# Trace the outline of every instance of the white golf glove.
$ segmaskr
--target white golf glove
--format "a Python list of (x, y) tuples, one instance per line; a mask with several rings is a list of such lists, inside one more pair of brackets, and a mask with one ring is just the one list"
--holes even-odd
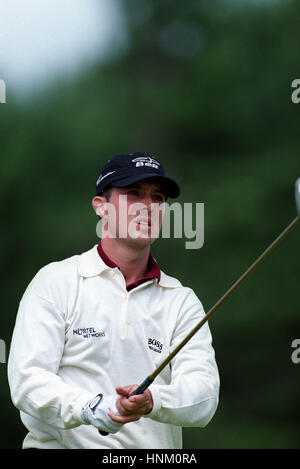
[(108, 415), (108, 411), (110, 410), (117, 415), (120, 415), (116, 407), (116, 403), (117, 395), (110, 395), (104, 398), (102, 394), (98, 394), (95, 398), (87, 402), (83, 409), (81, 416), (85, 423), (93, 425), (101, 431), (109, 433), (115, 433), (119, 431), (123, 425), (123, 424), (113, 421)]

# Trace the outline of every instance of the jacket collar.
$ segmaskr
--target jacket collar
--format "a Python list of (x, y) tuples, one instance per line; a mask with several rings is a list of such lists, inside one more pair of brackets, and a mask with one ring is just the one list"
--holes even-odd
[[(96, 276), (101, 275), (103, 271), (107, 270), (111, 270), (114, 268), (107, 266), (98, 253), (97, 248), (97, 244), (93, 248), (83, 253), (79, 256), (78, 265), (78, 272), (80, 276), (85, 277), (92, 277)], [(179, 287), (182, 285), (178, 280), (167, 275), (162, 271), (160, 271), (161, 275), (160, 280), (158, 286), (169, 288), (174, 288)]]
[(78, 265), (78, 271), (80, 276), (85, 277), (91, 277), (99, 275), (105, 270), (111, 270), (111, 267), (107, 266), (99, 255), (97, 251), (97, 244), (93, 248), (83, 253), (79, 256)]

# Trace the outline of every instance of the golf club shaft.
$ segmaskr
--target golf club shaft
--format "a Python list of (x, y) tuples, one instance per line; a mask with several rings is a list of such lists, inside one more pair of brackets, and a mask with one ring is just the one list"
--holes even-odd
[[(300, 216), (297, 216), (279, 235), (256, 260), (239, 278), (226, 292), (208, 312), (196, 326), (191, 331), (185, 338), (168, 356), (156, 369), (153, 373), (148, 376), (138, 387), (135, 391), (131, 393), (129, 397), (143, 393), (147, 389), (157, 376), (177, 354), (183, 347), (196, 333), (208, 320), (223, 303), (249, 275), (262, 261), (296, 225), (300, 221)], [(107, 435), (107, 432), (100, 432), (102, 436)]]
[(208, 320), (223, 303), (236, 289), (260, 263), (279, 243), (295, 226), (299, 222), (300, 218), (298, 215), (281, 233), (256, 260), (226, 292), (208, 312), (203, 318), (195, 327), (186, 337), (171, 353), (158, 367), (155, 371), (144, 380), (141, 384), (130, 396), (143, 393), (156, 377), (165, 367), (177, 354), (182, 348)]

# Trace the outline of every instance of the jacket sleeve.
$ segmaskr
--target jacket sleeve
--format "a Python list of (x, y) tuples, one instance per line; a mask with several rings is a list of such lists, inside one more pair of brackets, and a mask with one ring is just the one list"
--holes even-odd
[[(218, 405), (219, 387), (219, 375), (214, 352), (210, 330), (207, 321), (171, 361), (171, 382), (167, 385), (154, 383), (148, 388), (151, 390), (154, 404), (152, 411), (146, 417), (164, 423), (185, 427), (203, 427), (207, 425), (214, 415)], [(189, 289), (188, 294), (180, 309), (171, 342), (171, 352), (201, 320), (205, 314), (201, 303), (193, 291)]]
[(8, 362), (8, 377), (12, 400), (15, 406), (22, 411), (43, 422), (62, 429), (75, 427), (83, 423), (80, 415), (82, 407), (93, 395), (86, 391), (67, 384), (57, 374), (64, 348), (65, 334), (65, 317), (51, 299), (44, 297), (45, 288), (41, 287), (45, 278), (40, 271), (28, 286), (20, 303), (15, 326), (12, 338)]

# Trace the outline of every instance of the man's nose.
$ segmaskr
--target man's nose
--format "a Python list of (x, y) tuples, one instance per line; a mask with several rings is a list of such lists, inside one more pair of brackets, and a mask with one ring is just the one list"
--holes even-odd
[(150, 213), (151, 209), (151, 205), (153, 202), (151, 194), (145, 194), (141, 202), (146, 206), (148, 212)]

